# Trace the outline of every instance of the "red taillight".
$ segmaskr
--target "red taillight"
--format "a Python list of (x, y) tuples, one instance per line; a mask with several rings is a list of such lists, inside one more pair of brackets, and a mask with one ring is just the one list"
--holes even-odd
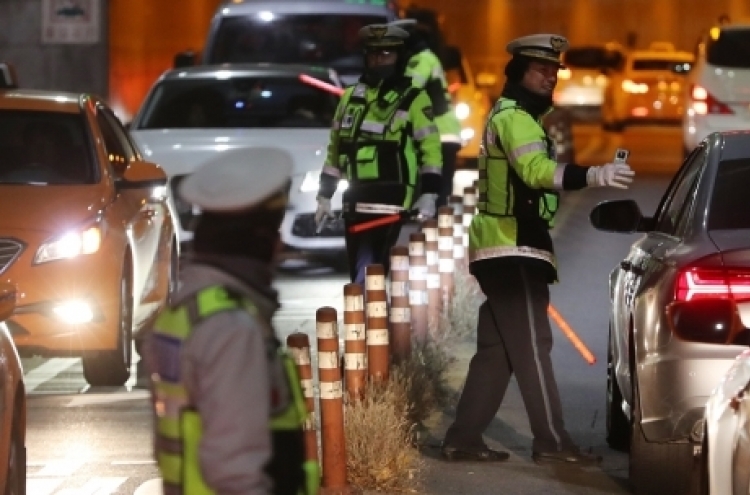
[(712, 298), (729, 299), (737, 301), (750, 299), (750, 269), (741, 268), (737, 269), (733, 268), (722, 269), (690, 268), (679, 273), (676, 283), (675, 301), (687, 301)]
[(703, 87), (699, 85), (693, 84), (690, 89), (690, 96), (692, 100), (692, 107), (696, 114), (700, 115), (713, 114), (732, 114), (734, 113), (728, 105), (722, 102), (717, 99)]

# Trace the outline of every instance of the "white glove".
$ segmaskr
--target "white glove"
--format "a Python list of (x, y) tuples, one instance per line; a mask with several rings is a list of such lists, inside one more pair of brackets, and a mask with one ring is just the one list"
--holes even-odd
[(422, 194), (413, 205), (412, 209), (418, 210), (421, 217), (428, 218), (433, 218), (436, 213), (436, 208), (437, 194), (428, 193), (426, 194)]
[(587, 184), (591, 187), (607, 186), (622, 189), (627, 189), (633, 180), (635, 173), (627, 163), (609, 163), (601, 166), (591, 166), (587, 172)]
[(319, 196), (315, 197), (318, 203), (318, 205), (314, 218), (316, 226), (319, 226), (322, 221), (328, 216), (330, 216), (332, 212), (331, 205), (331, 199)]

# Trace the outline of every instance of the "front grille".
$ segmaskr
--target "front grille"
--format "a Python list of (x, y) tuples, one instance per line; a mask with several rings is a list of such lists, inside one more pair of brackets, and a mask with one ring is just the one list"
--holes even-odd
[(16, 260), (23, 250), (25, 246), (23, 243), (15, 239), (7, 238), (0, 238), (0, 273), (2, 273)]
[(301, 214), (296, 216), (292, 228), (292, 234), (297, 237), (308, 238), (318, 237), (323, 238), (343, 237), (345, 232), (344, 220), (340, 216), (340, 212), (334, 212), (334, 220), (328, 220), (319, 234), (316, 234), (316, 227), (314, 218), (315, 214)]

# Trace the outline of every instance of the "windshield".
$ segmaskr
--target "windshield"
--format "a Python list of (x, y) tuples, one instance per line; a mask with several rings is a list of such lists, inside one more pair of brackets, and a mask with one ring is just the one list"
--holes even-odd
[(750, 229), (750, 210), (747, 206), (747, 192), (750, 185), (750, 159), (737, 159), (722, 161), (717, 174), (709, 212), (708, 229), (713, 230), (736, 229)]
[(735, 68), (750, 68), (750, 29), (723, 29), (716, 40), (709, 38), (707, 45), (707, 62), (712, 65)]
[[(156, 87), (146, 103), (143, 117), (138, 125), (140, 129), (181, 128), (329, 128), (338, 102), (338, 96), (304, 83), (295, 77), (257, 77), (238, 76), (228, 79), (207, 78), (195, 79), (165, 80)], [(328, 79), (320, 79), (331, 85)]]
[(0, 184), (86, 184), (95, 183), (98, 177), (91, 158), (83, 115), (55, 112), (0, 110)]
[(358, 33), (364, 25), (387, 22), (386, 16), (366, 15), (334, 15), (310, 14), (308, 15), (283, 15), (276, 17), (271, 21), (263, 21), (256, 17), (226, 17), (219, 26), (215, 42), (208, 50), (206, 62), (211, 64), (233, 62), (266, 62), (311, 64), (331, 66), (341, 74), (362, 73), (363, 63)]

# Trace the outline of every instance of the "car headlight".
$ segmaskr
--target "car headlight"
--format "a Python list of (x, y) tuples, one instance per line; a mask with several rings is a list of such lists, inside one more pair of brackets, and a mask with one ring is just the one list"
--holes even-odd
[(459, 120), (464, 120), (470, 116), (471, 110), (468, 104), (464, 103), (458, 103), (455, 108), (455, 112), (456, 116)]
[[(304, 193), (311, 192), (317, 192), (319, 188), (320, 172), (307, 172), (304, 177), (301, 185), (300, 186), (300, 191)], [(338, 184), (337, 190), (342, 192), (348, 188), (349, 184), (346, 179), (341, 179)]]
[(94, 226), (85, 230), (76, 232), (68, 232), (43, 244), (38, 250), (35, 256), (34, 263), (39, 264), (56, 260), (74, 258), (81, 255), (90, 254), (97, 252), (101, 244), (101, 230), (99, 226)]

